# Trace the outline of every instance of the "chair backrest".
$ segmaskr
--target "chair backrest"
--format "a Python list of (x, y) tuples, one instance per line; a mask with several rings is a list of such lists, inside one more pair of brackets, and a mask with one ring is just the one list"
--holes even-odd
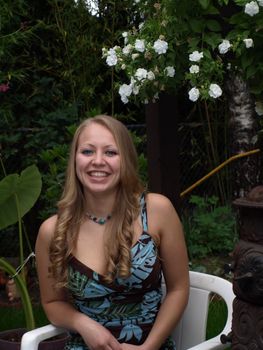
[[(180, 321), (172, 335), (176, 343), (177, 350), (185, 350), (190, 348), (205, 341), (206, 337), (206, 333), (207, 321), (210, 297), (210, 293), (215, 293), (221, 296), (227, 305), (229, 318), (228, 318), (224, 330), (231, 328), (230, 321), (232, 314), (232, 301), (233, 299), (232, 284), (226, 280), (216, 276), (190, 271), (190, 294), (188, 304)], [(162, 286), (165, 295), (166, 291), (165, 282)]]

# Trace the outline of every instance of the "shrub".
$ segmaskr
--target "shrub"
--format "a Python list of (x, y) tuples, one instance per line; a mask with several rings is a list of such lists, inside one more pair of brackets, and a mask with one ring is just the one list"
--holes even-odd
[(217, 197), (213, 196), (205, 198), (197, 196), (192, 196), (189, 202), (193, 205), (192, 212), (184, 215), (182, 220), (186, 236), (186, 240), (190, 259), (195, 258), (203, 258), (213, 254), (227, 254), (232, 251), (237, 238), (236, 229), (236, 222), (234, 213), (229, 205), (220, 205)]

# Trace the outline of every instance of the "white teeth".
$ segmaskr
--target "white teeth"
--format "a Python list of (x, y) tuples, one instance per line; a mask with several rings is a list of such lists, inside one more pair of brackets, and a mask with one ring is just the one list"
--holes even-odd
[(107, 176), (107, 173), (105, 172), (101, 172), (95, 171), (97, 172), (90, 172), (90, 175), (93, 176), (98, 177), (102, 177)]

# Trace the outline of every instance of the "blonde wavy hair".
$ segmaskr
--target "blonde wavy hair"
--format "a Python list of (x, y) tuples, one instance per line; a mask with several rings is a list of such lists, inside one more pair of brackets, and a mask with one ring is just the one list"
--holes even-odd
[(78, 142), (81, 132), (92, 123), (96, 123), (106, 128), (110, 131), (114, 138), (120, 154), (120, 181), (117, 190), (117, 194), (111, 220), (108, 222), (107, 233), (106, 237), (110, 237), (105, 242), (107, 265), (107, 271), (104, 277), (106, 282), (111, 283), (117, 277), (127, 278), (130, 274), (131, 256), (130, 252), (133, 240), (133, 224), (140, 212), (140, 206), (139, 201), (140, 195), (143, 191), (143, 187), (139, 178), (138, 174), (137, 153), (131, 137), (128, 130), (121, 122), (114, 118), (106, 115), (98, 115), (98, 116), (84, 120), (79, 126), (75, 132), (71, 146), (64, 189), (62, 196), (58, 204), (58, 216), (56, 228), (53, 239), (50, 246), (50, 259), (51, 263), (49, 269), (50, 275), (56, 280), (55, 287), (64, 287), (67, 283), (67, 265), (78, 238), (78, 232), (85, 215), (85, 199), (82, 185), (77, 177), (75, 167), (75, 157), (78, 145)]

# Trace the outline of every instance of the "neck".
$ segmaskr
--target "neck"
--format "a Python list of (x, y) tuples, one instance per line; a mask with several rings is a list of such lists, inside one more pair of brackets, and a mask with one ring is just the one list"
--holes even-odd
[(104, 196), (106, 195), (101, 196), (97, 195), (89, 194), (86, 197), (86, 211), (91, 214), (97, 217), (106, 217), (110, 214), (112, 214), (113, 209), (116, 198), (116, 194), (109, 196)]

